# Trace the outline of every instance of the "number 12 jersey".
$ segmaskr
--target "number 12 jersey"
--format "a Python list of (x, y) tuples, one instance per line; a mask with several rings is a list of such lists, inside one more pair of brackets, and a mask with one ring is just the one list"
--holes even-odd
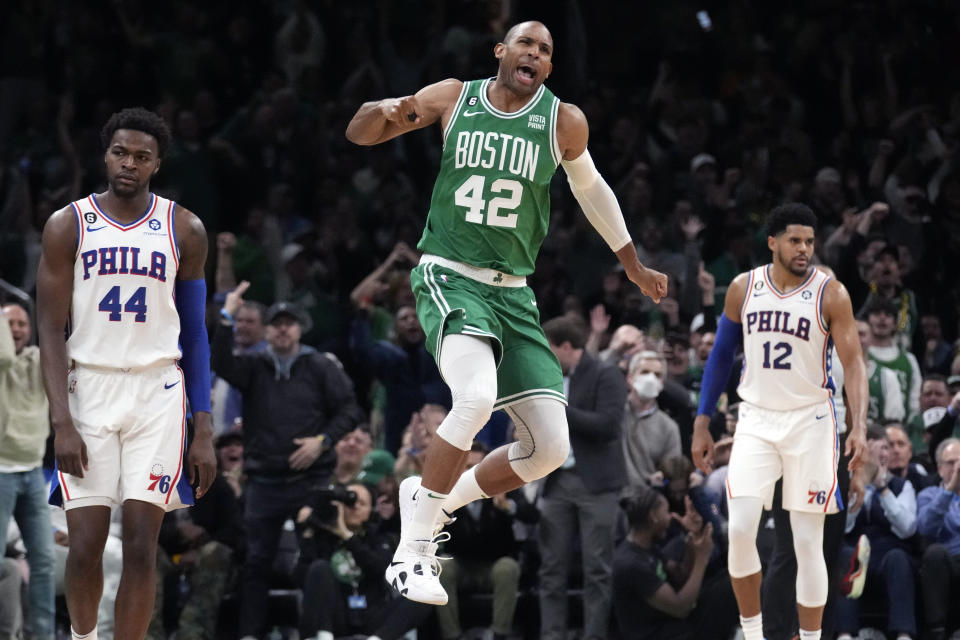
[(760, 407), (773, 410), (795, 410), (828, 400), (835, 389), (831, 374), (833, 344), (822, 315), (822, 300), (829, 277), (815, 267), (801, 285), (786, 293), (780, 292), (772, 283), (769, 264), (753, 269), (750, 273), (740, 318), (743, 333), (744, 363), (738, 393), (742, 399)]

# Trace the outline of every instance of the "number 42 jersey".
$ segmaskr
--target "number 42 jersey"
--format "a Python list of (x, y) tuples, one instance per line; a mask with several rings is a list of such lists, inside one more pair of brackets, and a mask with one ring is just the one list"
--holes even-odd
[(423, 252), (512, 275), (523, 276), (533, 273), (535, 259), (549, 225), (550, 204), (549, 185), (561, 158), (556, 139), (556, 124), (559, 100), (542, 84), (523, 108), (510, 113), (497, 110), (486, 97), (491, 79), (465, 82), (443, 134), (443, 147), (440, 170), (435, 183), (425, 229), (417, 247)]
[(93, 194), (72, 204), (78, 224), (78, 244), (75, 258), (70, 333), (67, 343), (67, 356), (78, 364), (122, 369), (170, 362), (180, 358), (179, 339), (180, 323), (174, 300), (174, 289), (179, 260), (174, 227), (175, 203), (152, 193), (148, 208), (139, 219), (127, 224), (120, 223), (103, 212)]
[(753, 269), (750, 273), (740, 318), (743, 333), (744, 365), (737, 391), (741, 398), (759, 407), (774, 410), (789, 410), (798, 409), (828, 400), (835, 390), (831, 369), (833, 344), (822, 316), (822, 300), (829, 277), (815, 267), (801, 285), (786, 293), (780, 292), (772, 283), (769, 264)]

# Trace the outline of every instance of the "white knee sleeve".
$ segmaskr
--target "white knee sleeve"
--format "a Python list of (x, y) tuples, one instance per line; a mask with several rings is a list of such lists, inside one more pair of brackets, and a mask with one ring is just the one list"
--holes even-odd
[(761, 498), (753, 497), (737, 497), (728, 500), (728, 538), (729, 542), (728, 559), (728, 568), (731, 578), (742, 578), (757, 573), (761, 571), (761, 564), (756, 544), (757, 534), (763, 506)]
[(439, 367), (442, 375), (452, 392), (452, 409), (437, 429), (437, 435), (459, 449), (469, 451), (475, 436), (489, 419), (497, 394), (496, 365), (492, 348), (488, 339), (456, 334), (443, 338)]
[(558, 467), (567, 459), (570, 449), (568, 429), (564, 404), (557, 400), (549, 398), (535, 398), (511, 406), (505, 409), (515, 424), (515, 434), (517, 441), (511, 444), (509, 451), (509, 462), (514, 472), (525, 482), (530, 482), (546, 475)]
[(828, 588), (828, 576), (823, 551), (823, 536), (824, 514), (794, 511), (790, 511), (790, 519), (797, 564), (797, 572), (796, 591), (798, 604), (812, 609), (826, 604)]

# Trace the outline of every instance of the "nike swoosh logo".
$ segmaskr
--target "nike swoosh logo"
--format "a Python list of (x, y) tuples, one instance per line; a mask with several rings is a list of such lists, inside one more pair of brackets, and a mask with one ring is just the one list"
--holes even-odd
[(164, 385), (164, 389), (168, 389), (172, 388), (178, 384), (179, 384), (179, 379), (178, 381), (168, 384), (165, 383)]
[(753, 297), (757, 297), (763, 295), (762, 291), (761, 293), (755, 293), (754, 292)]
[(411, 500), (416, 501), (417, 497), (419, 493), (419, 489), (417, 489), (412, 496)]
[(403, 562), (401, 561), (392, 561), (390, 564), (391, 567), (394, 566), (401, 564), (403, 564)]
[(466, 111), (461, 114), (465, 117), (471, 117), (477, 115), (479, 115), (485, 113), (484, 111)]
[(826, 417), (828, 415), (826, 414), (822, 414), (824, 415), (819, 415), (815, 417), (817, 418), (815, 419), (820, 420)]
[(427, 496), (428, 494), (428, 497), (436, 499), (443, 499), (444, 497), (445, 496), (436, 495), (431, 492), (428, 491)]
[(85, 229), (89, 232), (93, 232), (106, 228), (106, 225), (94, 228), (88, 225)]

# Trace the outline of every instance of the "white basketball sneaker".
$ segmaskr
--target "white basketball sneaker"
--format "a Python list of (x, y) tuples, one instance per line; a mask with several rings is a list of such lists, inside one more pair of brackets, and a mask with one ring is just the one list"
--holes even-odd
[(388, 566), (385, 573), (385, 579), (401, 595), (411, 600), (434, 605), (446, 605), (448, 597), (439, 580), (441, 570), (440, 561), (436, 554), (439, 543), (449, 539), (449, 534), (436, 535), (432, 540), (408, 540), (410, 526), (416, 509), (417, 495), (420, 489), (420, 478), (415, 476), (404, 480), (399, 487), (399, 506), (401, 525), (401, 539), (392, 561)]
[(401, 595), (407, 599), (432, 605), (447, 605), (448, 597), (439, 580), (441, 570), (440, 559), (436, 555), (438, 544), (450, 538), (445, 532), (432, 540), (415, 540), (407, 542), (401, 541), (392, 561), (386, 569), (385, 577), (388, 583)]

